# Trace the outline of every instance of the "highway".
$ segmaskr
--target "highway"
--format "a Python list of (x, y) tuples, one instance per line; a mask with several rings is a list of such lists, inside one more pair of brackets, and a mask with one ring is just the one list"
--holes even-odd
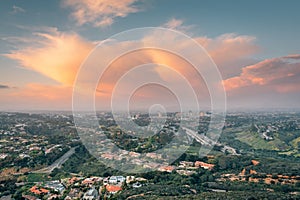
[(184, 129), (188, 135), (195, 139), (195, 140), (203, 145), (207, 146), (211, 146), (217, 143), (213, 141), (207, 137), (203, 135), (198, 134), (197, 132), (185, 127), (182, 127), (183, 131)]
[(62, 156), (55, 161), (49, 166), (46, 167), (35, 171), (30, 172), (33, 173), (50, 173), (56, 168), (60, 168), (64, 162), (66, 162), (69, 158), (69, 157), (75, 153), (75, 149), (77, 148), (77, 146), (72, 148)]
[(195, 139), (195, 140), (203, 145), (208, 146), (223, 146), (222, 152), (223, 150), (223, 152), (227, 151), (233, 155), (239, 155), (234, 148), (227, 145), (222, 144), (207, 137), (203, 135), (198, 134), (197, 132), (188, 128), (184, 127), (181, 128), (186, 131), (186, 134), (190, 136)]

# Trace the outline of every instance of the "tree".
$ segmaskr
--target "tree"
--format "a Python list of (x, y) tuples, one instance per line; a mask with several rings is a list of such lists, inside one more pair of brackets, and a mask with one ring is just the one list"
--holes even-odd
[(124, 190), (128, 188), (128, 186), (126, 180), (122, 183), (122, 189)]

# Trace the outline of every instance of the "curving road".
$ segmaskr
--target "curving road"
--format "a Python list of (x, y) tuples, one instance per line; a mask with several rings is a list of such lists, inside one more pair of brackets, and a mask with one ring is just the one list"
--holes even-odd
[(55, 161), (49, 166), (46, 167), (35, 171), (30, 172), (33, 173), (50, 173), (56, 168), (60, 168), (64, 162), (66, 162), (69, 158), (69, 157), (75, 153), (75, 149), (77, 148), (77, 146), (72, 148), (62, 156)]

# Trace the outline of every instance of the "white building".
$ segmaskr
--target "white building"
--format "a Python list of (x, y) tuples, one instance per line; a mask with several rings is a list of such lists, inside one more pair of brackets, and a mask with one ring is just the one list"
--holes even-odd
[(84, 194), (83, 199), (84, 200), (98, 200), (99, 198), (99, 194), (95, 188), (93, 188), (89, 190)]
[(125, 177), (121, 176), (112, 176), (110, 177), (108, 182), (110, 183), (108, 184), (114, 184), (114, 185), (118, 184), (122, 184), (126, 179)]

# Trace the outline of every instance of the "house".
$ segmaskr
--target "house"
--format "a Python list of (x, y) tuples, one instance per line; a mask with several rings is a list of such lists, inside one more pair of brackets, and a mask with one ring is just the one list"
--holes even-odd
[(114, 194), (122, 190), (123, 189), (119, 186), (113, 185), (107, 185), (105, 186), (107, 191), (111, 194)]
[(246, 172), (246, 171), (245, 167), (239, 174), (239, 176), (245, 176)]
[(130, 183), (134, 181), (135, 181), (135, 176), (126, 176), (126, 183)]
[(126, 178), (122, 176), (117, 176), (117, 182), (121, 184), (126, 180)]
[(256, 160), (251, 160), (251, 163), (255, 166), (259, 164), (260, 162)]
[(108, 182), (110, 183), (108, 184), (116, 184), (114, 185), (118, 184), (122, 184), (126, 179), (125, 177), (121, 176), (112, 176), (110, 177)]
[(194, 165), (194, 163), (192, 162), (184, 161), (180, 161), (180, 166), (178, 167), (184, 168), (189, 167), (193, 167)]
[(40, 191), (45, 194), (49, 193), (49, 190), (42, 188), (40, 188)]
[(61, 193), (65, 190), (65, 189), (64, 185), (57, 180), (53, 181), (49, 181), (45, 183), (44, 187), (46, 188), (53, 189), (53, 190), (58, 192)]
[(158, 168), (158, 171), (165, 172), (169, 172), (170, 173), (174, 171), (175, 169), (175, 167), (173, 166), (162, 166)]
[(155, 153), (146, 153), (146, 156), (151, 158), (154, 159), (160, 159), (163, 157), (159, 154)]
[(75, 183), (75, 182), (79, 180), (79, 178), (75, 177), (73, 177), (68, 180), (68, 184), (71, 185)]
[(176, 170), (177, 173), (181, 175), (190, 176), (192, 176), (190, 175), (197, 173), (195, 171), (187, 170)]
[(112, 176), (110, 177), (108, 182), (110, 183), (108, 184), (117, 184), (117, 177), (116, 176)]
[(144, 162), (140, 159), (133, 159), (132, 158), (131, 163), (138, 165), (142, 165)]
[(213, 164), (209, 164), (204, 162), (198, 161), (195, 162), (195, 167), (201, 167), (205, 169), (212, 170), (213, 169), (215, 165)]
[(89, 185), (90, 186), (94, 184), (95, 182), (96, 181), (92, 178), (87, 178), (83, 180), (82, 183), (84, 185)]
[(42, 188), (39, 189), (36, 185), (32, 187), (29, 189), (30, 192), (37, 195), (44, 194), (48, 194), (49, 192), (49, 190)]
[(109, 153), (105, 153), (101, 155), (102, 158), (111, 160), (114, 159), (114, 155)]
[(35, 146), (31, 147), (30, 146), (29, 151), (37, 151), (41, 150), (41, 147)]
[(129, 154), (131, 157), (139, 157), (140, 155), (140, 153), (138, 153), (130, 151)]
[(29, 155), (22, 153), (20, 155), (19, 153), (19, 157), (22, 159), (31, 157)]
[(61, 147), (61, 145), (55, 145), (45, 150), (45, 154), (51, 153), (51, 151), (58, 147)]
[(81, 193), (79, 189), (75, 188), (72, 188), (69, 193), (65, 198), (65, 200), (70, 200), (77, 199), (81, 197)]
[(9, 155), (7, 154), (4, 153), (0, 154), (0, 159), (4, 159)]
[(94, 188), (93, 188), (89, 190), (84, 194), (83, 199), (84, 200), (95, 200), (99, 199), (99, 195), (98, 191)]

